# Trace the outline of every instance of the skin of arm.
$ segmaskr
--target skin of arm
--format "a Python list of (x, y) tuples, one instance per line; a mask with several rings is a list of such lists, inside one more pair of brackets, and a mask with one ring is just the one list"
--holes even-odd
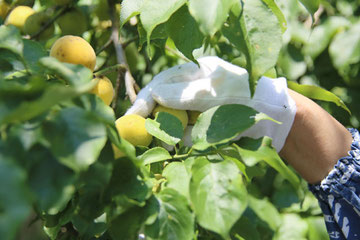
[(289, 93), (296, 103), (297, 110), (293, 125), (290, 131), (283, 148), (279, 154), (283, 158), (310, 184), (318, 183), (326, 177), (340, 158), (346, 156), (350, 150), (352, 141), (352, 137), (349, 131), (326, 111), (313, 101), (306, 97), (289, 89)]

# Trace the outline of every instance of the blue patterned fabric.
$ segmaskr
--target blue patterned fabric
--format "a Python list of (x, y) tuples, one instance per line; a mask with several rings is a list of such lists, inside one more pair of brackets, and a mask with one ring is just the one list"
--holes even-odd
[(324, 216), (327, 229), (331, 240), (341, 240), (345, 239), (350, 240), (360, 240), (360, 135), (358, 130), (354, 129), (349, 129), (353, 137), (352, 144), (348, 156), (340, 159), (329, 174), (321, 183), (317, 184), (309, 185), (310, 191), (317, 197)]

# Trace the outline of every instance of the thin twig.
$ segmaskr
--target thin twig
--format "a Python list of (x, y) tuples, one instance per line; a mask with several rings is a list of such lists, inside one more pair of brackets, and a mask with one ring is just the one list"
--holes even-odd
[(103, 51), (109, 46), (110, 46), (112, 42), (112, 38), (110, 37), (106, 43), (98, 50), (96, 51), (96, 55), (98, 55)]
[(312, 16), (309, 16), (304, 23), (304, 25), (308, 28), (310, 28), (318, 23), (321, 15), (324, 11), (324, 7), (321, 5), (320, 5), (318, 10), (314, 13), (314, 19), (312, 19)]
[(66, 12), (67, 12), (69, 8), (68, 7), (64, 7), (58, 12), (57, 13), (57, 14), (47, 22), (46, 23), (46, 24), (41, 27), (39, 31), (34, 34), (30, 36), (30, 39), (32, 39), (36, 38), (43, 32), (52, 24), (61, 16)]
[[(98, 50), (96, 51), (96, 55), (98, 55), (108, 47), (110, 46), (113, 41), (111, 36), (106, 43)], [(122, 44), (122, 48), (124, 49), (131, 43), (138, 39), (138, 36), (135, 37), (130, 39), (123, 43)]]
[[(130, 99), (131, 103), (133, 103), (136, 99), (136, 93), (134, 87), (135, 80), (134, 79), (130, 72), (123, 49), (123, 48), (119, 40), (119, 28), (120, 24), (119, 23), (119, 19), (116, 15), (116, 11), (115, 2), (112, 0), (108, 0), (108, 1), (110, 12), (112, 23), (112, 30), (111, 37), (115, 50), (118, 64), (122, 64), (126, 67), (126, 71), (124, 76), (125, 80), (125, 84), (126, 92)], [(121, 73), (119, 73), (118, 78), (116, 82), (116, 86), (115, 90), (116, 90), (113, 103), (112, 102), (112, 107), (114, 110), (116, 109), (118, 93), (119, 87), (120, 85)]]
[(121, 72), (125, 72), (127, 68), (126, 67), (125, 65), (121, 64), (118, 64), (111, 66), (103, 69), (96, 72), (94, 72), (95, 77), (96, 76), (105, 75), (112, 72), (117, 71)]

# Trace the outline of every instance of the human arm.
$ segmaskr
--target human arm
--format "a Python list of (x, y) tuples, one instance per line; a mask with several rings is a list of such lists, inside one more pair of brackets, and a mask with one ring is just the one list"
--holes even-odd
[(338, 159), (347, 155), (351, 145), (352, 137), (349, 131), (327, 112), (317, 104), (308, 98), (289, 89), (289, 94), (296, 103), (297, 109), (294, 121), (283, 148), (279, 153), (308, 183), (317, 183), (324, 179), (334, 166)]

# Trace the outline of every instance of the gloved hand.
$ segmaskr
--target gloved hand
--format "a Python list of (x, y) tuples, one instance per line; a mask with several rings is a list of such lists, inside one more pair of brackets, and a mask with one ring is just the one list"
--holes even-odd
[(273, 138), (273, 145), (278, 152), (282, 149), (293, 122), (296, 112), (296, 106), (294, 101), (289, 95), (287, 89), (286, 79), (282, 78), (272, 79), (265, 77), (260, 78), (253, 98), (251, 98), (248, 80), (248, 74), (246, 70), (216, 57), (211, 57), (198, 58), (200, 69), (196, 64), (191, 62), (173, 67), (158, 74), (154, 78), (147, 86), (140, 91), (134, 104), (125, 114), (138, 114), (144, 117), (148, 116), (152, 111), (156, 103), (171, 108), (185, 110), (194, 110), (203, 112), (215, 106), (227, 104), (242, 104), (251, 107), (260, 112), (264, 113), (278, 121), (282, 122), (282, 124), (278, 124), (274, 122), (265, 120), (259, 122), (240, 135), (255, 138), (266, 136)]

